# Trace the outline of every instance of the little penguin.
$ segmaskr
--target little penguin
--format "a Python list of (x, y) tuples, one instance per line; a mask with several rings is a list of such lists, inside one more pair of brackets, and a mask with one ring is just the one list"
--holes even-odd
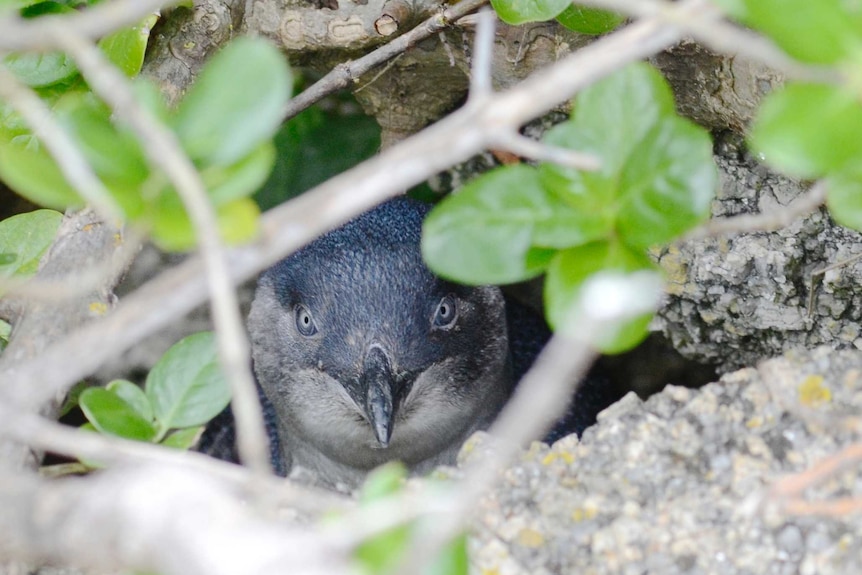
[[(307, 472), (322, 485), (356, 488), (370, 470), (390, 460), (401, 460), (413, 474), (421, 474), (441, 464), (452, 464), (464, 441), (474, 432), (488, 427), (507, 401), (518, 378), (526, 371), (550, 335), (542, 319), (526, 307), (505, 299), (498, 286), (466, 287), (437, 277), (424, 265), (420, 250), (421, 226), (430, 206), (403, 196), (384, 203), (314, 241), (261, 274), (248, 319), (255, 376), (259, 385), (272, 447), (272, 457), (277, 473)], [(548, 436), (551, 440), (570, 432), (580, 433), (611, 400), (602, 394), (602, 382), (593, 377), (574, 399), (567, 415)], [(209, 426), (199, 449), (221, 458), (235, 459), (231, 416), (225, 413)]]

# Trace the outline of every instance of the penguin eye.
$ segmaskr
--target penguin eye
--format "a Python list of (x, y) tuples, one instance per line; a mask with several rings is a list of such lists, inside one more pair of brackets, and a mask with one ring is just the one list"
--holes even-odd
[(433, 327), (440, 328), (449, 328), (453, 326), (457, 319), (458, 315), (457, 303), (455, 298), (450, 295), (443, 298), (439, 303), (436, 309), (432, 322)]
[(317, 328), (315, 323), (308, 308), (302, 304), (298, 304), (295, 308), (295, 316), (296, 326), (299, 333), (306, 337), (311, 336), (317, 333)]

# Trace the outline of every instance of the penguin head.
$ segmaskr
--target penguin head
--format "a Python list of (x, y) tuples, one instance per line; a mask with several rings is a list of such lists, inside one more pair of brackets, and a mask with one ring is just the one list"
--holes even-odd
[(419, 242), (427, 205), (405, 198), (392, 199), (324, 236), (272, 267), (261, 276), (249, 319), (255, 369), (260, 384), (275, 409), (289, 444), (309, 447), (335, 461), (357, 469), (368, 469), (394, 458), (411, 465), (430, 459), (459, 443), (470, 430), (486, 425), (502, 406), (512, 389), (504, 301), (498, 287), (466, 287), (438, 278), (422, 263)]

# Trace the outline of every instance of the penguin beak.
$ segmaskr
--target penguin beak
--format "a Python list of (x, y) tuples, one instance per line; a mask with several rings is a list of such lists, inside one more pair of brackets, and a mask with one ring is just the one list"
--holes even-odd
[(378, 346), (373, 346), (368, 350), (363, 367), (363, 387), (366, 391), (366, 400), (365, 411), (379, 444), (383, 448), (388, 447), (394, 425), (394, 411), (393, 392), (394, 378), (389, 359), (382, 348)]

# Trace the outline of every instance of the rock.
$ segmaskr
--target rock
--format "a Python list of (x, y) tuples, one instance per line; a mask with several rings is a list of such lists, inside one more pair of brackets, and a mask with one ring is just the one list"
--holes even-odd
[[(498, 488), (481, 501), (474, 530), (473, 561), (478, 573), (660, 573), (664, 575), (690, 573), (850, 573), (862, 571), (862, 556), (854, 551), (862, 540), (862, 516), (826, 517), (790, 515), (769, 494), (770, 487), (782, 477), (808, 469), (823, 458), (858, 440), (859, 416), (862, 406), (862, 351), (821, 349), (792, 353), (731, 374), (698, 390), (671, 386), (643, 403), (632, 393), (600, 415), (598, 424), (586, 431), (581, 441), (572, 435), (550, 446), (535, 443), (504, 475)], [(855, 472), (834, 475), (806, 495), (817, 500), (861, 493)], [(482, 456), (481, 438), (474, 438), (461, 460)]]
[[(722, 373), (777, 355), (788, 349), (816, 347), (825, 343), (837, 348), (858, 347), (862, 328), (862, 296), (858, 289), (862, 273), (862, 263), (856, 261), (822, 275), (811, 275), (816, 271), (850, 258), (862, 252), (862, 234), (835, 224), (822, 209), (775, 232), (751, 232), (728, 237), (703, 239), (670, 246), (655, 256), (669, 279), (669, 297), (655, 324), (680, 353), (693, 360), (714, 365)], [(789, 203), (806, 189), (804, 185), (769, 171), (747, 153), (738, 137), (726, 135), (717, 141), (715, 158), (721, 177), (721, 188), (713, 205), (713, 217), (727, 217), (741, 214), (766, 212)], [(815, 296), (808, 305), (813, 288)]]

